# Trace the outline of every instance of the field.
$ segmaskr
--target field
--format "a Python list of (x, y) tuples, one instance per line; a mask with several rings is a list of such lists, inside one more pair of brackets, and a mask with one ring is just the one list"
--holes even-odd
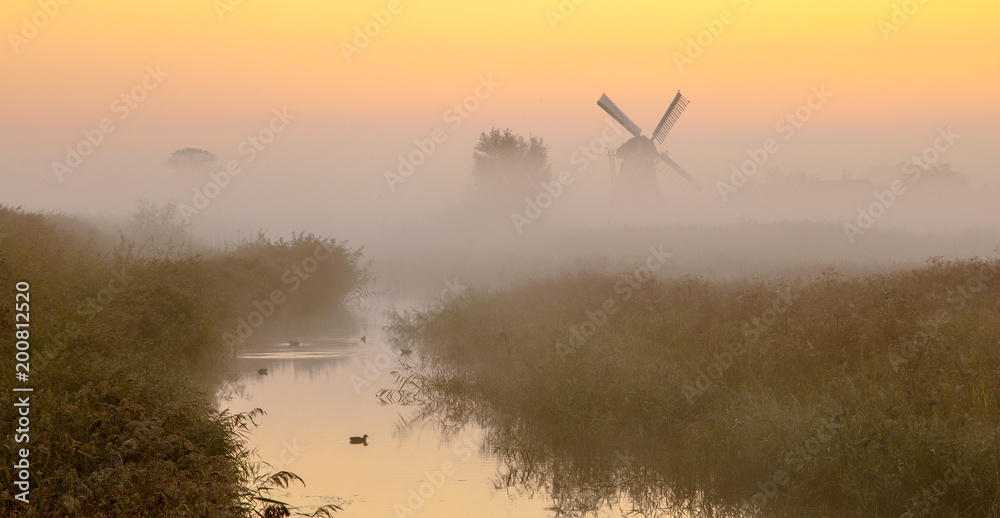
[(586, 272), (525, 281), (501, 290), (478, 290), (421, 311), (392, 311), (387, 332), (398, 344), (417, 344), (417, 354), (384, 397), (422, 405), (423, 416), (457, 429), (475, 421), (489, 429), (487, 449), (498, 455), (503, 465), (499, 483), (516, 492), (546, 491), (555, 496), (554, 510), (566, 516), (620, 505), (654, 516), (658, 511), (683, 510), (695, 515), (838, 516), (1000, 516), (1000, 386), (1000, 260), (994, 257), (961, 261), (932, 258), (919, 267), (872, 274), (843, 274), (834, 269), (791, 277), (716, 279), (657, 276), (657, 255), (652, 253), (640, 267), (614, 275)]
[[(351, 300), (366, 297), (370, 275), (360, 253), (328, 238), (297, 234), (291, 241), (259, 239), (238, 244), (228, 252), (195, 249), (167, 238), (176, 227), (150, 225), (137, 213), (137, 224), (149, 231), (146, 239), (119, 241), (86, 223), (65, 216), (37, 214), (0, 206), (0, 285), (7, 301), (0, 312), (1, 328), (14, 329), (14, 298), (16, 282), (30, 284), (29, 377), (22, 385), (37, 387), (30, 397), (30, 426), (21, 447), (29, 450), (31, 493), (23, 495), (33, 505), (19, 505), (15, 497), (14, 438), (6, 423), (18, 423), (13, 391), (0, 392), (0, 415), (7, 438), (0, 477), (5, 494), (0, 499), (0, 514), (7, 516), (260, 516), (284, 507), (267, 502), (268, 490), (298, 482), (293, 473), (272, 473), (246, 446), (246, 435), (253, 427), (256, 413), (233, 415), (217, 412), (212, 399), (240, 343), (239, 323), (283, 287), (284, 300), (269, 309), (268, 324), (291, 314), (307, 317), (342, 312)], [(308, 283), (289, 286), (288, 272), (312, 258), (317, 264)], [(15, 371), (13, 348), (0, 359), (5, 376)]]

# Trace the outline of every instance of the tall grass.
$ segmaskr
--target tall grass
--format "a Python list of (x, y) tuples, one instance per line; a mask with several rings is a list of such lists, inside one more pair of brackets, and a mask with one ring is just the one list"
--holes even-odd
[[(563, 515), (628, 504), (649, 515), (664, 510), (685, 510), (693, 515), (874, 516), (1000, 516), (1000, 288), (1000, 260), (946, 261), (936, 257), (919, 269), (850, 277), (829, 269), (820, 275), (786, 280), (706, 281), (693, 277), (647, 281), (627, 299), (615, 289), (620, 278), (590, 272), (525, 283), (500, 292), (472, 292), (434, 312), (392, 313), (387, 331), (396, 342), (417, 342), (424, 366), (401, 374), (398, 396), (406, 394), (452, 425), (475, 419), (488, 427), (490, 448), (504, 461), (499, 482), (521, 490), (545, 490)], [(593, 334), (580, 345), (570, 338), (610, 297), (620, 308), (595, 326)]]
[[(0, 425), (7, 447), (0, 449), (0, 516), (280, 516), (293, 509), (268, 497), (269, 491), (299, 480), (288, 472), (269, 473), (248, 448), (241, 434), (253, 416), (219, 414), (204, 389), (222, 377), (234, 346), (222, 337), (251, 306), (282, 285), (284, 271), (320, 246), (331, 255), (272, 318), (300, 311), (332, 313), (353, 299), (364, 296), (371, 277), (360, 253), (331, 239), (297, 234), (290, 241), (259, 238), (228, 253), (167, 248), (148, 249), (123, 239), (115, 246), (97, 230), (65, 216), (34, 214), (0, 205), (0, 291), (9, 303), (0, 304), (0, 330), (13, 333), (13, 294), (16, 281), (31, 283), (31, 385), (34, 389), (31, 411), (31, 504), (13, 501), (12, 423), (16, 423), (11, 390), (0, 391)], [(0, 370), (12, 374), (14, 355), (9, 351), (0, 357)], [(161, 226), (157, 230), (165, 235), (176, 235)]]

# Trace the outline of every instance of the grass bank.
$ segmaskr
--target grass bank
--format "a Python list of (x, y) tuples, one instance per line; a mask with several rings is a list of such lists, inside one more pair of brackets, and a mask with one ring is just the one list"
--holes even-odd
[[(29, 442), (15, 443), (14, 371), (15, 352), (11, 344), (0, 358), (6, 389), (0, 393), (0, 427), (3, 439), (0, 473), (0, 516), (263, 516), (280, 508), (266, 502), (267, 489), (295, 482), (294, 474), (270, 474), (245, 447), (245, 434), (253, 424), (253, 414), (229, 415), (216, 412), (205, 389), (222, 377), (235, 349), (238, 321), (282, 288), (285, 297), (268, 317), (275, 320), (291, 315), (332, 311), (365, 294), (370, 278), (360, 252), (331, 239), (299, 234), (289, 241), (259, 238), (226, 252), (147, 253), (125, 240), (110, 248), (111, 239), (87, 224), (64, 216), (35, 214), (0, 206), (0, 289), (5, 302), (0, 305), (0, 330), (13, 345), (15, 283), (30, 283), (30, 379), (15, 386), (32, 386)], [(18, 472), (12, 468), (19, 448), (29, 448), (30, 488), (27, 505), (13, 498), (22, 492), (13, 485)], [(311, 271), (305, 278), (295, 271), (305, 260)], [(298, 279), (291, 290), (288, 274)]]
[(398, 397), (409, 397), (451, 425), (476, 420), (487, 425), (490, 447), (504, 462), (499, 481), (523, 491), (546, 490), (561, 513), (587, 512), (625, 501), (646, 513), (683, 508), (697, 515), (878, 516), (1000, 516), (1000, 260), (945, 261), (936, 257), (919, 269), (869, 275), (845, 276), (834, 271), (795, 280), (706, 281), (689, 277), (664, 280), (627, 272), (620, 277), (587, 273), (524, 283), (501, 292), (472, 292), (434, 311), (394, 313), (387, 331), (396, 342), (416, 342), (421, 361), (401, 376)]

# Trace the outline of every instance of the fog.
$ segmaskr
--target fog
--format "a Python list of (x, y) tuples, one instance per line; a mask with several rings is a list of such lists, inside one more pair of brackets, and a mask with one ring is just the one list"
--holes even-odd
[[(233, 137), (160, 137), (139, 133), (111, 141), (59, 181), (30, 148), (8, 148), (3, 158), (8, 180), (0, 201), (36, 210), (77, 213), (96, 218), (128, 216), (139, 199), (194, 208), (187, 214), (194, 236), (209, 247), (261, 231), (276, 236), (304, 230), (350, 240), (356, 246), (365, 245), (374, 260), (408, 255), (412, 261), (442, 264), (430, 251), (436, 248), (460, 255), (489, 247), (501, 254), (526, 246), (547, 250), (568, 260), (574, 255), (616, 255), (614, 250), (600, 245), (617, 227), (699, 227), (709, 243), (715, 226), (745, 223), (816, 222), (841, 225), (841, 235), (829, 237), (844, 247), (844, 255), (870, 262), (901, 259), (889, 250), (885, 257), (859, 252), (872, 246), (870, 232), (899, 231), (930, 243), (942, 234), (997, 231), (997, 193), (985, 133), (952, 129), (950, 140), (943, 137), (950, 127), (911, 129), (876, 139), (874, 128), (831, 135), (832, 130), (811, 131), (807, 126), (790, 135), (773, 129), (714, 132), (687, 127), (688, 117), (697, 120), (702, 103), (696, 99), (666, 140), (664, 148), (702, 184), (703, 189), (660, 175), (659, 181), (666, 203), (649, 211), (615, 203), (606, 149), (618, 148), (628, 135), (593, 103), (576, 108), (578, 113), (552, 114), (583, 121), (572, 130), (550, 122), (478, 117), (464, 124), (439, 144), (430, 140), (430, 131), (389, 126), (350, 134), (320, 126), (307, 110), (285, 112), (295, 118), (258, 151), (246, 143), (276, 116), (265, 113), (260, 122), (236, 121), (223, 132)], [(570, 183), (528, 223), (517, 224), (512, 218), (534, 210), (524, 198), (488, 207), (473, 195), (472, 148), (480, 131), (510, 127), (518, 134), (540, 136), (548, 147), (554, 182), (562, 172)], [(213, 169), (196, 172), (170, 169), (165, 162), (170, 152), (190, 144), (205, 148), (219, 156)], [(575, 252), (558, 243), (560, 235), (590, 231), (589, 246)], [(981, 253), (971, 236), (964, 247), (921, 248), (931, 255)], [(772, 249), (776, 264), (802, 244), (788, 242)], [(523, 193), (536, 204), (546, 188)], [(223, 172), (229, 163), (237, 163), (237, 176)], [(45, 155), (60, 154), (50, 146)], [(861, 229), (852, 233), (844, 224)]]
[[(997, 443), (997, 276), (1000, 266), (999, 4), (908, 0), (821, 2), (651, 2), (388, 0), (323, 2), (9, 0), (0, 5), (9, 44), (0, 54), (0, 276), (24, 303), (7, 305), (0, 321), (17, 323), (17, 351), (0, 359), (39, 404), (29, 415), (38, 446), (18, 450), (17, 485), (31, 485), (37, 509), (0, 499), (0, 515), (124, 513), (262, 516), (341, 509), (348, 516), (523, 516), (742, 515), (998, 514), (997, 457), (981, 449)], [(2, 420), (27, 428), (28, 417), (11, 401)]]
[[(432, 286), (455, 274), (492, 283), (584, 265), (623, 266), (623, 259), (650, 246), (672, 246), (678, 266), (672, 273), (732, 275), (820, 263), (875, 266), (900, 261), (918, 261), (933, 255), (966, 256), (991, 252), (1000, 221), (989, 125), (969, 130), (927, 124), (905, 128), (813, 129), (806, 119), (798, 129), (783, 121), (720, 131), (697, 127), (709, 102), (695, 99), (662, 145), (702, 186), (701, 190), (680, 179), (657, 175), (665, 203), (656, 207), (638, 207), (614, 194), (607, 150), (619, 148), (629, 135), (593, 103), (575, 107), (575, 112), (549, 111), (544, 119), (527, 119), (482, 112), (454, 127), (429, 115), (423, 124), (385, 124), (377, 127), (311, 114), (307, 108), (273, 110), (258, 117), (211, 123), (200, 130), (185, 124), (183, 137), (151, 127), (111, 137), (69, 173), (53, 175), (34, 147), (8, 148), (2, 158), (8, 178), (0, 202), (36, 210), (70, 213), (103, 220), (128, 217), (138, 200), (178, 204), (197, 242), (210, 248), (263, 231), (277, 238), (298, 230), (329, 235), (365, 248), (381, 277), (398, 278), (402, 272), (430, 275)], [(496, 127), (542, 138), (548, 148), (552, 179), (499, 204), (476, 195), (472, 151), (480, 132)], [(206, 149), (219, 158), (212, 166), (198, 171), (173, 169), (166, 164), (170, 152), (190, 145)], [(650, 128), (657, 111), (647, 106), (629, 106), (627, 112), (651, 114), (634, 118)], [(804, 230), (786, 236), (779, 230), (789, 223)], [(45, 158), (68, 153), (46, 145)], [(557, 122), (563, 118), (581, 121), (573, 128)], [(435, 129), (445, 134), (437, 143), (430, 137)], [(270, 141), (250, 145), (256, 135)]]
[[(298, 230), (329, 235), (365, 248), (378, 276), (404, 285), (425, 283), (432, 288), (453, 277), (495, 286), (516, 278), (583, 267), (624, 268), (630, 255), (642, 256), (647, 247), (665, 245), (675, 252), (674, 274), (740, 275), (822, 264), (877, 266), (900, 261), (917, 262), (934, 255), (965, 256), (988, 253), (996, 246), (1000, 209), (996, 184), (989, 183), (990, 165), (968, 159), (975, 135), (966, 133), (938, 164), (915, 166), (910, 157), (933, 145), (938, 132), (927, 131), (897, 152), (876, 152), (847, 145), (845, 138), (835, 147), (805, 140), (767, 157), (764, 165), (748, 162), (768, 138), (746, 133), (693, 140), (683, 118), (667, 140), (672, 157), (688, 170), (705, 188), (659, 176), (665, 203), (657, 208), (638, 208), (615, 202), (605, 147), (617, 148), (624, 139), (617, 135), (606, 144), (601, 134), (616, 123), (591, 104), (588, 131), (573, 139), (551, 132), (531, 132), (547, 141), (555, 183), (560, 173), (569, 172), (570, 183), (546, 189), (560, 191), (550, 202), (542, 185), (518, 199), (490, 205), (475, 198), (471, 151), (478, 131), (491, 127), (480, 123), (443, 143), (407, 177), (398, 177), (400, 157), (413, 153), (417, 144), (400, 136), (383, 145), (357, 137), (352, 144), (333, 143), (325, 150), (322, 130), (304, 125), (292, 126), (250, 162), (231, 145), (204, 146), (220, 157), (214, 171), (176, 171), (165, 165), (169, 152), (198, 139), (160, 143), (156, 148), (96, 155), (61, 184), (48, 175), (25, 175), (29, 180), (6, 185), (1, 202), (38, 210), (81, 214), (91, 218), (127, 217), (140, 199), (195, 208), (187, 214), (195, 240), (210, 248), (264, 231), (275, 238)], [(241, 173), (226, 179), (223, 164), (237, 160)], [(755, 172), (739, 186), (732, 167)], [(808, 144), (832, 156), (809, 160)], [(785, 234), (781, 222), (801, 230)], [(7, 157), (9, 171), (18, 162)], [(893, 181), (903, 183), (893, 194)]]

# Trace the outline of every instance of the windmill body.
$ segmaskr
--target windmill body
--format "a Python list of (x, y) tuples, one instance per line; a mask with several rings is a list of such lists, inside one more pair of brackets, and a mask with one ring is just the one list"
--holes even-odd
[(634, 201), (638, 200), (655, 203), (662, 200), (661, 194), (656, 171), (656, 158), (659, 154), (651, 140), (643, 136), (639, 136), (630, 139), (614, 152), (613, 159), (620, 160), (614, 180), (614, 190), (616, 195), (624, 200)]
[(641, 129), (614, 104), (605, 93), (597, 103), (633, 136), (616, 150), (609, 150), (609, 157), (612, 173), (613, 190), (623, 201), (645, 203), (663, 202), (657, 174), (682, 178), (700, 189), (701, 185), (666, 154), (657, 147), (661, 144), (689, 102), (679, 91), (661, 119), (651, 138), (642, 135)]

